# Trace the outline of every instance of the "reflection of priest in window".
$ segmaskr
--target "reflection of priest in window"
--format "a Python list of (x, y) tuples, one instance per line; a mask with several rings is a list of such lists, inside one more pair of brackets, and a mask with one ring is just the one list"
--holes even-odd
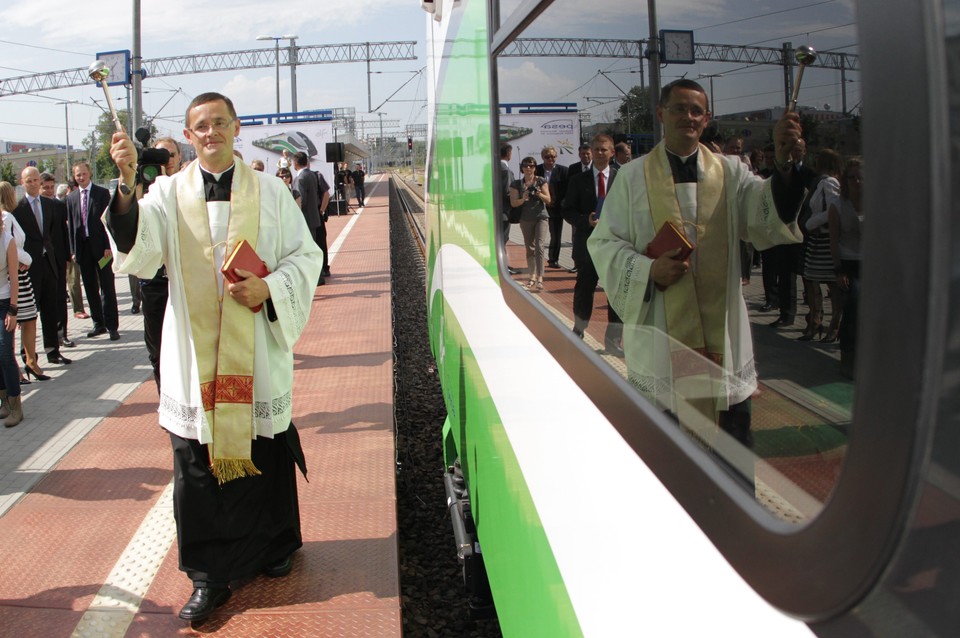
[[(802, 184), (788, 160), (790, 151), (800, 135), (799, 117), (789, 112), (775, 125), (774, 136), (779, 170), (767, 181), (753, 174), (741, 161), (711, 152), (698, 141), (710, 118), (705, 90), (692, 80), (678, 80), (664, 87), (657, 110), (665, 138), (651, 152), (623, 167), (607, 196), (603, 215), (587, 244), (609, 301), (624, 323), (624, 346), (630, 382), (660, 407), (687, 422), (688, 409), (696, 410), (747, 446), (752, 444), (750, 429), (751, 396), (758, 386), (747, 310), (741, 293), (739, 240), (751, 241), (758, 249), (802, 240), (795, 220), (802, 198)], [(648, 245), (668, 221), (681, 228), (695, 249), (685, 261), (678, 258), (679, 248), (652, 259), (645, 255)]]
[[(114, 249), (116, 272), (148, 278), (165, 264), (170, 288), (162, 336), (159, 422), (170, 433), (174, 454), (174, 512), (177, 523), (180, 565), (194, 583), (194, 593), (179, 614), (185, 620), (201, 620), (230, 597), (229, 581), (265, 574), (282, 577), (292, 569), (291, 555), (302, 545), (294, 466), (305, 467), (297, 433), (292, 423), (293, 347), (307, 322), (323, 258), (284, 182), (235, 160), (232, 146), (240, 126), (233, 104), (221, 94), (207, 93), (196, 97), (187, 109), (185, 134), (199, 157), (173, 177), (160, 177), (139, 203), (130, 194), (136, 179), (136, 149), (124, 133), (115, 134), (110, 154), (120, 170), (121, 183), (106, 217)], [(224, 260), (243, 239), (249, 242), (270, 273), (261, 278), (239, 268), (237, 284), (225, 281), (221, 271)]]

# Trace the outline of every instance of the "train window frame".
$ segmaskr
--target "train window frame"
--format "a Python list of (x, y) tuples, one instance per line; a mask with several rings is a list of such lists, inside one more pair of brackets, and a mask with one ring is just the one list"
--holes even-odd
[[(867, 173), (866, 208), (879, 204), (865, 230), (861, 317), (889, 314), (889, 298), (915, 311), (905, 318), (860, 322), (861, 343), (884, 343), (884, 348), (861, 349), (858, 355), (854, 405), (848, 453), (833, 493), (817, 516), (799, 526), (775, 520), (711, 457), (584, 345), (508, 277), (502, 241), (498, 243), (498, 269), (504, 300), (594, 403), (636, 453), (650, 467), (731, 564), (759, 594), (780, 610), (808, 621), (823, 621), (853, 607), (872, 588), (904, 533), (904, 524), (919, 487), (919, 472), (932, 437), (939, 373), (937, 346), (944, 334), (949, 295), (948, 234), (939, 226), (949, 199), (949, 149), (944, 135), (921, 136), (911, 127), (885, 127), (883, 122), (903, 120), (929, 123), (930, 131), (948, 129), (946, 99), (939, 100), (935, 89), (946, 68), (942, 41), (907, 51), (891, 46), (883, 25), (897, 23), (899, 38), (930, 43), (936, 16), (891, 4), (881, 12), (857, 12), (864, 97), (872, 109), (863, 123), (863, 153)], [(500, 104), (497, 56), (551, 5), (553, 0), (526, 0), (500, 24), (499, 0), (489, 0), (490, 105)], [(889, 91), (891, 68), (924, 69), (898, 78), (898, 91)], [(491, 148), (498, 148), (499, 109), (491, 108)], [(899, 228), (893, 256), (883, 229)], [(911, 223), (900, 232), (903, 210), (912, 210)], [(916, 259), (916, 246), (927, 247), (928, 260)], [(898, 162), (884, 161), (890, 148), (898, 149)], [(868, 429), (871, 423), (884, 423), (882, 435)], [(898, 21), (889, 20), (890, 10), (901, 14)], [(493, 208), (502, 215), (500, 197)], [(899, 184), (894, 193), (883, 185)], [(501, 186), (498, 170), (493, 183)]]

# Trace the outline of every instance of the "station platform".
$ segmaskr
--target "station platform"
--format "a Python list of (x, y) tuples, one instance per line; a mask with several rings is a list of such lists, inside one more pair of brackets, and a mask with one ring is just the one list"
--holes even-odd
[(70, 335), (78, 346), (61, 351), (73, 364), (43, 366), (54, 379), (23, 386), (24, 422), (12, 429), (0, 428), (0, 560), (0, 635), (101, 638), (177, 636), (389, 637), (401, 635), (393, 422), (393, 373), (389, 238), (389, 192), (387, 176), (369, 177), (366, 206), (349, 215), (329, 217), (328, 230), (331, 276), (316, 290), (309, 323), (295, 349), (294, 416), (307, 461), (309, 483), (298, 472), (300, 507), (304, 547), (294, 555), (293, 572), (279, 580), (260, 576), (234, 585), (232, 598), (203, 623), (192, 626), (176, 616), (192, 592), (192, 584), (179, 569), (171, 499), (172, 458), (168, 434), (156, 424), (157, 394), (143, 342), (141, 316), (133, 315), (125, 277), (116, 278), (121, 312), (120, 341), (84, 337), (93, 324), (70, 317)]

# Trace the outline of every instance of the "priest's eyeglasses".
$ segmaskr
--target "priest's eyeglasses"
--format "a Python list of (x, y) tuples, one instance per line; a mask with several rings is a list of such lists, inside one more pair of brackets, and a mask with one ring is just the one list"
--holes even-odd
[(223, 131), (228, 129), (237, 118), (232, 118), (227, 120), (223, 119), (215, 119), (209, 123), (204, 122), (189, 130), (198, 135), (205, 135), (211, 132), (212, 129)]
[(706, 113), (705, 109), (699, 106), (695, 105), (674, 104), (663, 107), (666, 111), (673, 115), (681, 116), (685, 115), (695, 119), (703, 118)]

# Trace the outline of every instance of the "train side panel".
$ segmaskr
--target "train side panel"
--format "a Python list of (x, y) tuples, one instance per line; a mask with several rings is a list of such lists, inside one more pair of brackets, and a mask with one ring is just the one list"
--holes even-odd
[[(478, 287), (498, 285), (493, 207), (493, 150), (491, 146), (486, 14), (483, 2), (461, 2), (454, 23), (441, 26), (432, 20), (429, 29), (438, 31), (431, 45), (436, 111), (432, 113), (427, 191), (428, 231), (428, 318), (432, 345), (442, 383), (448, 415), (444, 448), (448, 465), (459, 458), (469, 491), (473, 515), (504, 635), (561, 637), (582, 635), (548, 541), (522, 473), (468, 338), (464, 333), (457, 312), (488, 319), (494, 331), (496, 315), (503, 312), (503, 298), (496, 292), (486, 301), (476, 300), (467, 309), (451, 307), (444, 295), (459, 281), (469, 287), (468, 296)], [(510, 360), (508, 351), (502, 365), (524, 365)], [(464, 259), (470, 264), (466, 276), (460, 265)]]

